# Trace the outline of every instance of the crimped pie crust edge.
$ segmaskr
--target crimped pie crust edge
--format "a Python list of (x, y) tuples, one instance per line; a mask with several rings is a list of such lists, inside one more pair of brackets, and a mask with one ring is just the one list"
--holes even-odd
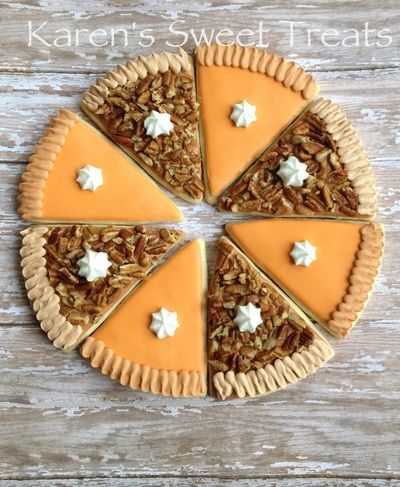
[(95, 112), (105, 101), (110, 89), (125, 85), (128, 81), (135, 82), (139, 79), (143, 79), (149, 74), (153, 75), (159, 73), (164, 73), (170, 69), (173, 73), (178, 73), (182, 71), (193, 73), (193, 67), (190, 55), (181, 48), (178, 53), (163, 52), (159, 54), (154, 53), (146, 57), (142, 56), (138, 56), (135, 60), (130, 60), (124, 65), (119, 65), (112, 70), (107, 72), (104, 76), (97, 78), (96, 83), (89, 88), (84, 94), (81, 102), (81, 106), (86, 113), (91, 112)]
[(384, 243), (384, 233), (383, 226), (377, 222), (371, 222), (360, 230), (361, 236), (361, 241), (357, 256), (349, 280), (349, 287), (346, 295), (336, 311), (333, 312), (332, 317), (326, 324), (320, 323), (332, 334), (338, 338), (345, 338), (357, 322), (366, 306), (372, 293), (381, 265), (383, 255)]
[(306, 100), (309, 100), (317, 94), (319, 89), (317, 84), (312, 75), (306, 73), (304, 69), (294, 63), (265, 50), (258, 50), (257, 48), (240, 46), (236, 44), (227, 46), (215, 44), (199, 46), (195, 52), (197, 61), (200, 65), (209, 66), (226, 66), (239, 67), (263, 74), (273, 78), (277, 81), (296, 92), (300, 92), (302, 97)]
[(18, 210), (23, 220), (34, 221), (40, 219), (43, 213), (43, 209), (44, 189), (49, 172), (53, 169), (53, 165), (56, 158), (62, 147), (69, 132), (80, 119), (76, 114), (66, 109), (61, 109), (59, 112), (51, 121), (43, 136), (36, 145), (30, 157), (25, 171), (22, 176), (22, 180), (19, 186), (19, 193), (18, 198), (19, 206)]
[(39, 226), (35, 227), (29, 227), (21, 232), (23, 238), (21, 251), (20, 249), (22, 273), (25, 280), (25, 286), (29, 300), (31, 301), (33, 309), (43, 331), (45, 331), (50, 341), (52, 341), (54, 346), (66, 350), (72, 348), (79, 340), (83, 334), (83, 328), (79, 325), (72, 325), (60, 312), (59, 298), (50, 283), (47, 274), (44, 245), (46, 242), (43, 236), (48, 232), (49, 228), (45, 226)]
[(205, 396), (207, 391), (206, 383), (204, 375), (199, 372), (175, 371), (170, 371), (151, 368), (149, 366), (131, 362), (129, 359), (124, 359), (115, 353), (111, 348), (107, 348), (104, 342), (93, 337), (88, 337), (85, 341), (80, 350), (81, 355), (88, 360), (93, 368), (100, 368), (102, 373), (108, 375), (112, 380), (117, 380), (123, 385), (129, 385), (132, 389), (167, 396), (180, 397)]
[(319, 116), (327, 125), (327, 130), (331, 134), (337, 145), (337, 150), (340, 162), (345, 166), (350, 180), (355, 191), (359, 199), (357, 210), (360, 214), (370, 218), (374, 217), (377, 211), (377, 202), (375, 185), (375, 181), (369, 160), (360, 140), (351, 123), (339, 106), (324, 98), (319, 98), (313, 101), (306, 109)]

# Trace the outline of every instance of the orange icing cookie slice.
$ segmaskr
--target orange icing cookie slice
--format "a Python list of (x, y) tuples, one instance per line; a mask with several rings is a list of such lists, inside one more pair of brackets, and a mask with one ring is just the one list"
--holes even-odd
[[(308, 102), (319, 90), (311, 75), (306, 75), (303, 70), (294, 64), (265, 51), (237, 46), (222, 46), (212, 45), (199, 47), (196, 52), (198, 97), (201, 109), (202, 133), (206, 173), (206, 198), (209, 203), (214, 203), (216, 199), (274, 140), (293, 120), (304, 108)], [(236, 122), (230, 118), (236, 104), (239, 116)], [(255, 107), (255, 120), (251, 109), (244, 102)], [(242, 122), (248, 126), (236, 126)]]
[(218, 205), (219, 210), (274, 216), (324, 216), (359, 219), (371, 218), (377, 212), (377, 204), (374, 179), (368, 158), (352, 126), (338, 106), (327, 100), (319, 99), (312, 103), (294, 123), (220, 199)]
[(333, 356), (333, 351), (329, 345), (318, 333), (301, 310), (279, 290), (275, 284), (261, 273), (249, 259), (226, 238), (222, 237), (219, 242), (215, 271), (209, 287), (208, 342), (209, 373), (211, 393), (221, 399), (264, 395), (281, 389), (300, 380), (313, 373)]
[(227, 225), (227, 231), (244, 252), (282, 288), (296, 302), (314, 319), (336, 337), (343, 338), (348, 334), (360, 316), (367, 303), (379, 271), (383, 249), (383, 231), (379, 222), (365, 223), (313, 220), (259, 220)]
[(184, 51), (180, 49), (179, 53), (169, 53), (153, 54), (147, 57), (140, 56), (135, 60), (119, 66), (101, 78), (84, 94), (81, 105), (86, 114), (136, 162), (161, 184), (181, 198), (192, 203), (199, 203), (203, 198), (202, 166), (200, 153), (198, 105), (196, 99), (192, 58)]
[[(92, 366), (101, 368), (102, 372), (136, 390), (149, 391), (157, 394), (177, 396), (202, 396), (206, 395), (205, 372), (205, 295), (206, 267), (203, 241), (195, 240), (186, 245), (172, 257), (132, 294), (125, 301), (109, 319), (84, 343), (81, 352), (85, 358), (89, 358)], [(168, 323), (173, 325), (171, 335), (161, 338), (149, 326), (168, 331)]]
[(184, 235), (181, 231), (163, 228), (159, 229), (140, 226), (132, 227), (71, 225), (73, 226), (33, 226), (23, 231), (23, 244), (20, 252), (22, 259), (21, 264), (26, 288), (34, 310), (42, 328), (56, 347), (69, 350), (75, 347), (95, 329), (96, 329), (130, 291), (145, 278), (147, 274), (158, 262)]
[(183, 217), (179, 209), (158, 187), (115, 146), (96, 130), (83, 121), (75, 114), (67, 110), (61, 110), (51, 123), (44, 136), (33, 151), (19, 187), (19, 211), (24, 220), (54, 222), (126, 222), (180, 221)]

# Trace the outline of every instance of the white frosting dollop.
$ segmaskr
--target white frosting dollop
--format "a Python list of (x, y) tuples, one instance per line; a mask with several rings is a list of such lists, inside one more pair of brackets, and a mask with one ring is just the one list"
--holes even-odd
[(237, 127), (247, 127), (256, 120), (256, 106), (250, 104), (244, 99), (242, 102), (234, 105), (232, 111), (230, 118), (234, 121)]
[(180, 325), (178, 321), (176, 312), (171, 312), (166, 309), (162, 307), (158, 312), (152, 313), (152, 321), (150, 326), (150, 330), (156, 334), (159, 339), (174, 336), (176, 330)]
[(311, 263), (316, 260), (316, 253), (317, 249), (307, 240), (301, 242), (295, 242), (292, 250), (290, 254), (292, 257), (296, 265), (310, 266)]
[(232, 321), (238, 326), (240, 332), (248, 332), (253, 333), (259, 325), (263, 323), (261, 316), (261, 309), (257, 307), (251, 303), (246, 304), (248, 305), (243, 306), (239, 305), (237, 308), (236, 318)]
[(171, 121), (171, 116), (167, 113), (161, 113), (152, 109), (149, 116), (144, 120), (144, 126), (146, 129), (146, 134), (152, 136), (150, 137), (155, 138), (160, 135), (168, 135), (173, 128), (173, 124)]
[(86, 165), (79, 170), (78, 171), (78, 175), (76, 180), (80, 185), (83, 190), (96, 191), (99, 187), (103, 185), (103, 180), (102, 169), (90, 165)]
[(79, 268), (78, 274), (83, 277), (85, 277), (88, 282), (91, 282), (98, 278), (102, 278), (106, 277), (108, 268), (112, 265), (108, 257), (107, 253), (103, 252), (98, 252), (90, 250), (86, 250), (85, 256), (77, 261)]
[(304, 180), (307, 180), (310, 175), (308, 174), (307, 169), (307, 165), (301, 162), (294, 156), (290, 156), (286, 161), (284, 161), (280, 164), (280, 168), (277, 173), (283, 182), (284, 186), (287, 187), (287, 186), (300, 187), (303, 185)]

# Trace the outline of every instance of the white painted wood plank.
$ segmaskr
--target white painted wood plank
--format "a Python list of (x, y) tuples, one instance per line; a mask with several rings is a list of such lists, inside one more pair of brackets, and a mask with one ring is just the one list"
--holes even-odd
[(0, 327), (0, 388), (2, 392), (0, 436), (4, 446), (0, 460), (0, 478), (32, 478), (90, 476), (202, 475), (235, 476), (327, 475), (348, 476), (400, 476), (398, 403), (400, 396), (398, 388), (400, 372), (397, 366), (400, 354), (396, 323), (370, 322), (354, 331), (349, 340), (335, 344), (337, 356), (313, 376), (285, 390), (260, 400), (238, 400), (225, 403), (211, 399), (180, 400), (158, 397), (143, 393), (135, 394), (94, 370), (74, 352), (66, 354), (54, 349), (40, 330), (29, 326)]
[[(204, 33), (203, 41), (216, 41), (218, 31), (230, 29), (235, 36), (244, 29), (251, 29), (254, 34), (238, 38), (241, 43), (264, 45), (283, 55), (290, 55), (307, 67), (315, 70), (328, 69), (368, 68), (374, 66), (399, 66), (400, 59), (395, 37), (398, 25), (398, 6), (395, 0), (385, 2), (384, 8), (373, 0), (334, 3), (317, 1), (294, 2), (287, 0), (269, 3), (247, 0), (240, 0), (203, 2), (199, 0), (180, 0), (172, 2), (144, 1), (117, 4), (110, 0), (105, 1), (87, 0), (78, 4), (72, 0), (63, 1), (61, 5), (53, 0), (38, 3), (33, 1), (19, 2), (9, 0), (1, 2), (2, 35), (7, 45), (12, 46), (12, 51), (1, 60), (0, 68), (4, 70), (30, 70), (79, 72), (86, 71), (99, 72), (119, 62), (125, 57), (170, 49), (167, 43), (191, 49), (201, 41), (202, 29)], [(376, 36), (381, 29), (386, 29), (381, 35), (392, 35), (392, 42)], [(231, 42), (235, 39), (230, 35), (218, 38), (221, 43)], [(32, 31), (37, 33), (29, 45), (29, 21)], [(369, 29), (373, 29), (366, 40), (365, 22), (369, 22)], [(295, 22), (291, 41), (289, 21)], [(262, 21), (263, 34), (256, 33)], [(313, 29), (309, 43), (307, 29)], [(76, 29), (88, 29), (80, 32), (76, 37)], [(111, 36), (113, 28), (115, 33), (114, 43)], [(359, 39), (358, 44), (354, 38), (356, 31)], [(331, 29), (337, 29), (337, 35)]]
[(380, 478), (345, 479), (338, 477), (300, 478), (276, 478), (272, 477), (255, 479), (253, 478), (242, 478), (192, 477), (178, 478), (180, 477), (168, 478), (164, 477), (126, 478), (117, 478), (113, 477), (112, 479), (98, 478), (82, 478), (63, 480), (11, 480), (1, 482), (2, 487), (50, 487), (75, 487), (84, 485), (86, 487), (104, 487), (108, 486), (117, 487), (126, 487), (134, 485), (138, 487), (146, 486), (151, 487), (205, 487), (218, 485), (220, 487), (331, 487), (396, 487), (400, 485), (400, 481), (394, 480), (387, 480)]

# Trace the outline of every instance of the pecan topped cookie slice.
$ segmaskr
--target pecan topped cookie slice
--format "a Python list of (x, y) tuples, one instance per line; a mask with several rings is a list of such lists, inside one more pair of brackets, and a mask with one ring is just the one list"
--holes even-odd
[(218, 253), (215, 271), (209, 287), (208, 354), (211, 393), (221, 399), (264, 395), (283, 388), (311, 374), (333, 356), (333, 351), (327, 342), (320, 336), (306, 316), (265, 276), (240, 251), (229, 239), (222, 237), (218, 245)]
[(84, 94), (81, 106), (84, 112), (136, 162), (160, 183), (188, 202), (199, 203), (203, 197), (202, 168), (198, 136), (198, 105), (196, 99), (193, 67), (191, 57), (181, 49), (179, 54), (165, 53), (152, 55), (148, 57), (139, 56), (135, 61), (128, 61), (126, 65), (118, 67), (101, 78)]
[(377, 210), (377, 206), (374, 179), (367, 156), (350, 123), (338, 107), (327, 100), (320, 99), (311, 104), (297, 120), (219, 200), (218, 208), (223, 211), (227, 211), (275, 216), (293, 216), (306, 217), (325, 216), (339, 218), (365, 219), (373, 217)]
[(135, 286), (141, 282), (159, 261), (184, 235), (181, 231), (162, 228), (147, 228), (143, 226), (127, 227), (108, 226), (104, 227), (74, 225), (70, 226), (56, 226), (30, 227), (22, 232), (23, 244), (21, 251), (22, 263), (22, 270), (28, 295), (41, 326), (55, 346), (67, 350), (72, 349), (101, 324), (104, 320)]

